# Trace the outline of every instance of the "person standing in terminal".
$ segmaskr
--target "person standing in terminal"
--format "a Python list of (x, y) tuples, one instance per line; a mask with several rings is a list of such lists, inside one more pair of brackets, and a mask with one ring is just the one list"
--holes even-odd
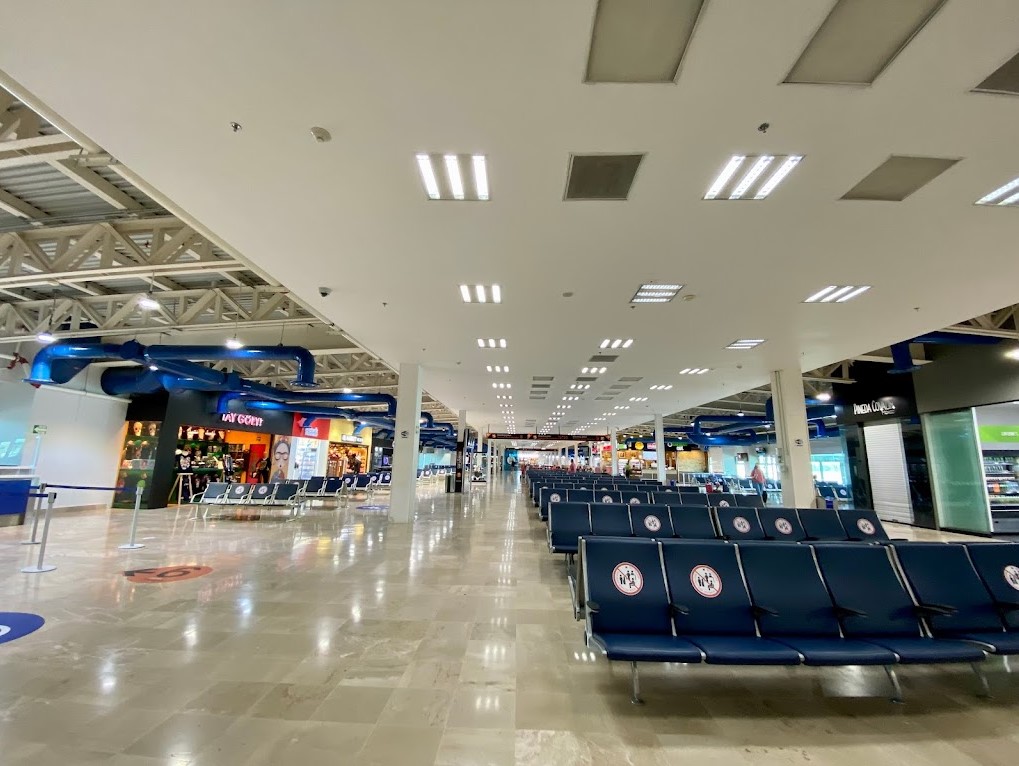
[(754, 486), (757, 493), (761, 496), (765, 503), (767, 502), (767, 494), (764, 489), (766, 480), (763, 470), (759, 461), (755, 465), (751, 473), (750, 478)]

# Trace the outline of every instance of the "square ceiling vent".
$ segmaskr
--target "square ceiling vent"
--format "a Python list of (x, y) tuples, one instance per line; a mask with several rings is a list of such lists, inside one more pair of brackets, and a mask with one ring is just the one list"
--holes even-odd
[(933, 180), (958, 162), (958, 159), (925, 157), (901, 156), (893, 155), (842, 196), (843, 200), (895, 201), (903, 200)]
[(589, 361), (595, 363), (610, 363), (615, 361), (618, 359), (618, 355), (593, 355)]
[(1019, 53), (1017, 53), (974, 88), (974, 91), (979, 92), (1001, 94), (1019, 95)]
[(598, 0), (588, 57), (585, 81), (589, 83), (671, 83), (675, 80), (704, 5), (704, 0), (645, 0), (639, 3), (632, 0)]
[(838, 0), (829, 14), (803, 51), (786, 78), (785, 83), (870, 86), (944, 5), (945, 0)]
[(589, 155), (571, 154), (568, 172), (565, 200), (610, 200), (621, 201), (627, 199), (636, 174), (645, 154), (593, 154)]

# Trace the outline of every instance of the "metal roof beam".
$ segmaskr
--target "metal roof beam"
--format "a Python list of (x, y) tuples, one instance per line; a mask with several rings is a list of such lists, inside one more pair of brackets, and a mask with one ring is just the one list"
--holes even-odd
[(88, 167), (82, 166), (70, 159), (50, 160), (48, 164), (93, 194), (119, 210), (141, 210), (141, 204)]

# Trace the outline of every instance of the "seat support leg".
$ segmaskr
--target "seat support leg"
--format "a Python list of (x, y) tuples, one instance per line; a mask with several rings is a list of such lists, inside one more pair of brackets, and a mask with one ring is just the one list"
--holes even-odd
[(1005, 655), (1002, 658), (1004, 667), (1007, 673), (1012, 673), (1009, 656)]
[(640, 696), (640, 690), (639, 677), (637, 664), (634, 660), (631, 665), (632, 692), (631, 703), (637, 705), (643, 705), (644, 701)]
[(980, 688), (977, 696), (990, 699), (991, 695), (988, 679), (979, 663), (974, 662), (974, 663), (969, 664), (979, 680)]
[(891, 697), (891, 701), (896, 704), (903, 704), (902, 693), (902, 689), (895, 670), (892, 666), (887, 665), (883, 666), (887, 676), (893, 688), (893, 696)]

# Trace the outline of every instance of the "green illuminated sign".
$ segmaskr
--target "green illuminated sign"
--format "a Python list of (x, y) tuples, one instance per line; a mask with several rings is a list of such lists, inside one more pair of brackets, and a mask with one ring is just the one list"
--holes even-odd
[(1009, 442), (1019, 442), (1019, 425), (981, 425), (979, 428), (979, 435), (981, 442), (992, 442), (996, 443)]

